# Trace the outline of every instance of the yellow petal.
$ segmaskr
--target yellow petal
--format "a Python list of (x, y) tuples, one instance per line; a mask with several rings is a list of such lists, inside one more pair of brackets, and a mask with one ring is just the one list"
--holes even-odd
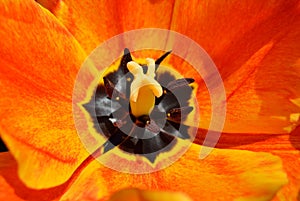
[[(108, 198), (113, 192), (126, 188), (136, 188), (150, 190), (156, 190), (172, 192), (181, 192), (186, 194), (194, 200), (270, 200), (282, 186), (287, 183), (286, 175), (283, 171), (280, 159), (268, 153), (230, 150), (223, 150), (215, 149), (208, 157), (203, 160), (199, 159), (200, 146), (196, 145), (192, 145), (191, 149), (179, 160), (169, 167), (160, 171), (149, 174), (144, 174), (138, 175), (121, 173), (104, 167), (96, 161), (93, 162), (83, 170), (76, 180), (63, 197), (66, 200), (84, 200), (87, 196), (91, 199), (99, 199), (104, 197)], [(115, 161), (120, 163), (120, 159)]]
[(169, 200), (176, 201), (191, 201), (191, 199), (185, 195), (181, 193), (173, 192), (150, 191), (148, 191), (136, 189), (127, 189), (119, 191), (112, 195), (109, 201), (128, 201), (126, 200), (135, 201), (171, 201)]
[(290, 200), (299, 200), (300, 186), (300, 173), (299, 169), (300, 165), (300, 154), (299, 150), (296, 151), (294, 150), (290, 151), (283, 151), (279, 152), (273, 151), (274, 155), (276, 155), (280, 156), (283, 162), (283, 166), (288, 176), (289, 183), (281, 189), (280, 190), (276, 195), (275, 199), (273, 200), (279, 200), (283, 201)]
[[(260, 151), (269, 152), (280, 157), (282, 161), (284, 170), (287, 174), (289, 180), (288, 184), (281, 189), (277, 194), (274, 200), (297, 200), (300, 190), (300, 151), (300, 125), (291, 132), (292, 133), (286, 134), (246, 134), (239, 134), (237, 139), (236, 135), (225, 133), (222, 134), (216, 147), (221, 148), (226, 148), (242, 150)], [(196, 142), (202, 144), (203, 139), (198, 138)]]

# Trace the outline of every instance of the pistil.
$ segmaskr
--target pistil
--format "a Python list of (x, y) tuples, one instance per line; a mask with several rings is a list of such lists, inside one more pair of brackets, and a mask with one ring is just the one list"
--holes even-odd
[(130, 102), (131, 112), (135, 117), (139, 117), (145, 115), (149, 115), (151, 112), (155, 104), (155, 97), (160, 97), (163, 93), (162, 87), (155, 79), (155, 61), (150, 58), (146, 58), (148, 69), (146, 74), (143, 73), (143, 68), (137, 63), (133, 61), (127, 63), (127, 67), (129, 71), (133, 74), (134, 78), (131, 85), (130, 92)]

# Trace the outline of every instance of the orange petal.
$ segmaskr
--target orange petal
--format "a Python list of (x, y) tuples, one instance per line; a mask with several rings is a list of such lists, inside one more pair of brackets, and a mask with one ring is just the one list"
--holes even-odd
[[(227, 94), (227, 118), (225, 126), (225, 132), (279, 133), (289, 132), (294, 123), (299, 124), (290, 116), (299, 114), (300, 88), (300, 48), (300, 25), (299, 14), (300, 10), (299, 1), (277, 1), (272, 3), (265, 1), (242, 2), (230, 1), (204, 1), (198, 2), (192, 1), (188, 4), (179, 0), (175, 4), (171, 28), (190, 37), (200, 44), (211, 56), (219, 69), (224, 82)], [(208, 128), (210, 118), (207, 118), (204, 128)], [(189, 11), (189, 15), (184, 14)]]
[(185, 195), (181, 193), (173, 192), (150, 191), (149, 191), (134, 189), (126, 189), (118, 192), (112, 195), (109, 201), (128, 201), (126, 200), (135, 201), (171, 201), (169, 200), (176, 201), (191, 201), (191, 199)]
[(0, 56), (0, 81), (0, 91), (2, 95), (0, 101), (0, 129), (1, 137), (7, 145), (18, 162), (19, 166), (18, 172), (21, 179), (28, 186), (34, 188), (44, 188), (57, 185), (67, 180), (76, 168), (87, 155), (78, 137), (73, 123), (72, 106), (72, 90), (77, 71), (85, 58), (85, 54), (77, 42), (63, 26), (57, 21), (53, 15), (33, 1), (28, 0), (20, 1), (9, 0), (0, 2)]
[(226, 150), (215, 149), (208, 157), (203, 160), (199, 160), (199, 152), (201, 147), (197, 145), (192, 145), (191, 149), (179, 160), (169, 167), (163, 170), (149, 174), (127, 174), (118, 172), (104, 167), (96, 161), (93, 162), (83, 170), (77, 179), (68, 190), (62, 199), (69, 200), (76, 200), (108, 198), (113, 192), (126, 188), (135, 188), (151, 190), (158, 190), (185, 193), (194, 200), (232, 200), (236, 199), (245, 200), (270, 200), (282, 186), (287, 183), (286, 176), (282, 169), (281, 162), (279, 158), (267, 153), (260, 152), (260, 153), (246, 151)]
[[(50, 6), (50, 9), (75, 37), (80, 43), (85, 50), (89, 53), (103, 42), (112, 37), (125, 31), (142, 28), (150, 28), (155, 27), (169, 29), (172, 15), (173, 1), (152, 1), (144, 0), (132, 2), (127, 0), (123, 1), (100, 1), (96, 3), (89, 1), (79, 1), (65, 0), (58, 3), (53, 11), (53, 6)], [(43, 4), (48, 7), (53, 4), (57, 0), (43, 0)]]

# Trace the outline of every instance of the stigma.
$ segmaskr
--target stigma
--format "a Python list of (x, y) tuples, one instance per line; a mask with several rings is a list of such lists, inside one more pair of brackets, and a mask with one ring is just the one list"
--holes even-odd
[(163, 90), (161, 85), (155, 80), (155, 62), (152, 58), (147, 58), (146, 60), (148, 68), (147, 72), (144, 74), (142, 66), (137, 63), (133, 61), (128, 62), (127, 65), (128, 70), (132, 73), (134, 77), (130, 89), (130, 103), (131, 113), (136, 117), (144, 116), (145, 115), (149, 115), (154, 107), (155, 103), (155, 98), (159, 98), (163, 94)]

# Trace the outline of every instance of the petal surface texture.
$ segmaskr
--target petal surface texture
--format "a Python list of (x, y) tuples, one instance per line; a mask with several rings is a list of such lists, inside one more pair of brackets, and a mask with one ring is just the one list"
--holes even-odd
[(185, 195), (180, 193), (172, 192), (149, 191), (144, 191), (136, 189), (124, 189), (126, 190), (122, 190), (112, 195), (112, 197), (108, 200), (111, 201), (125, 201), (129, 200), (134, 201), (170, 201), (168, 200), (177, 201), (191, 201), (191, 199)]
[[(290, 133), (295, 124), (299, 125), (299, 118), (293, 121), (292, 115), (299, 114), (300, 82), (300, 12), (299, 1), (245, 1), (241, 2), (233, 1), (192, 1), (188, 4), (183, 1), (177, 0), (174, 7), (171, 29), (184, 34), (198, 42), (210, 55), (218, 68), (224, 82), (227, 96), (227, 114), (224, 132), (239, 133), (243, 132), (260, 133)], [(208, 128), (209, 120), (209, 108), (202, 108), (203, 128)], [(200, 93), (206, 90), (200, 88), (198, 96), (206, 97)], [(183, 14), (189, 11), (189, 15)]]
[[(86, 167), (80, 174), (77, 179), (68, 190), (63, 197), (64, 200), (81, 200), (87, 196), (91, 196), (90, 199), (99, 199), (108, 197), (115, 192), (125, 188), (136, 188), (150, 190), (158, 190), (178, 192), (184, 193), (194, 200), (232, 200), (236, 199), (245, 200), (270, 200), (282, 186), (288, 182), (285, 174), (282, 170), (280, 158), (267, 153), (258, 153), (246, 151), (228, 150), (223, 150), (215, 149), (208, 157), (203, 160), (198, 158), (201, 147), (193, 144), (189, 151), (180, 159), (169, 167), (163, 170), (154, 173), (138, 175), (121, 173), (104, 167), (95, 161)], [(122, 164), (122, 160), (116, 160), (115, 162)]]
[(7, 0), (0, 3), (0, 74), (0, 90), (3, 95), (0, 100), (0, 129), (1, 137), (19, 163), (19, 177), (31, 188), (45, 188), (57, 185), (66, 181), (81, 162), (86, 158), (87, 154), (78, 137), (74, 126), (72, 110), (72, 91), (77, 72), (86, 56), (78, 43), (74, 38), (49, 11), (43, 8), (33, 1), (19, 1)]
[[(238, 138), (233, 135), (229, 133), (223, 133), (216, 147), (224, 149), (232, 149), (245, 150), (269, 152), (280, 157), (282, 161), (284, 170), (287, 174), (289, 182), (278, 192), (274, 200), (295, 200), (299, 199), (300, 185), (300, 169), (299, 171), (300, 163), (300, 125), (291, 132), (292, 133), (286, 134), (258, 134), (254, 135), (250, 133), (248, 134), (240, 134)], [(201, 144), (201, 140), (197, 143)]]
[[(108, 1), (108, 0), (96, 2), (92, 1), (79, 1), (66, 0), (58, 2), (54, 9), (49, 8), (53, 13), (69, 30), (80, 43), (86, 52), (90, 52), (103, 42), (112, 37), (125, 31), (148, 27), (170, 28), (173, 8), (173, 0), (169, 1), (159, 1), (155, 0), (153, 1), (143, 0), (134, 2), (129, 0), (121, 1)], [(44, 3), (48, 8), (52, 1), (48, 1), (48, 4)]]

